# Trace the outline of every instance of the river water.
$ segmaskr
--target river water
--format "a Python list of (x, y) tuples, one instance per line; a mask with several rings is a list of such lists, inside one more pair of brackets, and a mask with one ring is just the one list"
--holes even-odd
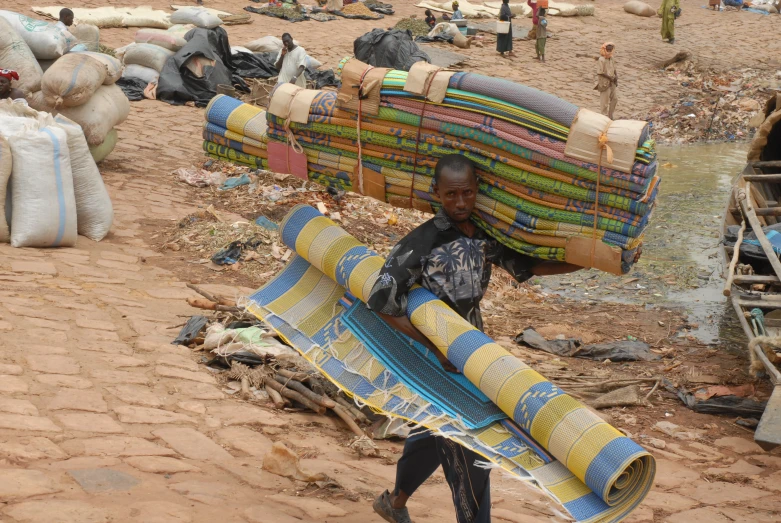
[(748, 144), (732, 142), (678, 146), (658, 146), (661, 182), (656, 208), (645, 238), (642, 258), (629, 274), (619, 277), (595, 271), (583, 272), (540, 281), (546, 291), (581, 299), (605, 300), (626, 303), (644, 303), (649, 307), (686, 308), (691, 322), (700, 325), (691, 332), (705, 343), (723, 343), (736, 349), (744, 344), (743, 334), (731, 308), (723, 295), (722, 256), (719, 247), (719, 232), (725, 205), (734, 178), (745, 166)]

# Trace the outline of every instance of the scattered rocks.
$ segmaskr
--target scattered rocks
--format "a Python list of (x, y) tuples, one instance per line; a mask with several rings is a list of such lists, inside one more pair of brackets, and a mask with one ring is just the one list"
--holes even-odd
[(117, 466), (120, 462), (119, 458), (112, 457), (81, 456), (72, 458), (49, 465), (50, 468), (66, 470), (87, 469), (110, 467)]
[(246, 405), (224, 405), (207, 408), (207, 413), (220, 420), (225, 426), (238, 425), (254, 425), (278, 427), (286, 426), (289, 423), (284, 419), (270, 412), (257, 407)]
[(666, 512), (678, 512), (689, 509), (697, 505), (699, 502), (672, 492), (651, 491), (647, 496), (643, 502), (643, 506), (649, 507), (654, 510), (662, 510)]
[(226, 398), (225, 394), (215, 387), (209, 384), (184, 381), (186, 382), (177, 382), (175, 388), (177, 392), (188, 399), (207, 400), (218, 400)]
[(10, 375), (17, 376), (22, 375), (23, 369), (21, 366), (12, 364), (0, 364), (0, 375)]
[(37, 261), (14, 261), (10, 263), (12, 272), (28, 273), (54, 275), (57, 275), (58, 272), (54, 264), (47, 262)]
[(140, 384), (145, 385), (149, 383), (149, 379), (145, 375), (131, 372), (123, 371), (94, 370), (89, 374), (94, 378), (107, 383), (136, 384)]
[(712, 474), (733, 474), (743, 476), (752, 476), (761, 474), (764, 470), (763, 468), (752, 465), (743, 460), (739, 460), (727, 468), (710, 468), (706, 470), (707, 473)]

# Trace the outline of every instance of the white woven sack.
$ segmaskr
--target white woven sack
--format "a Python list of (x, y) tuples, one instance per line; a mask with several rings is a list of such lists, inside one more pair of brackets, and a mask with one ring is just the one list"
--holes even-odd
[(43, 72), (34, 55), (22, 38), (4, 18), (0, 18), (0, 68), (10, 69), (19, 73), (20, 79), (12, 81), (12, 86), (19, 89), (26, 94), (40, 89), (40, 83)]
[(59, 113), (80, 125), (89, 145), (97, 145), (103, 143), (111, 129), (123, 122), (128, 116), (130, 109), (129, 101), (121, 89), (115, 85), (109, 85), (100, 87), (88, 102), (78, 107), (60, 109)]
[(7, 243), (10, 238), (10, 232), (6, 218), (6, 194), (12, 170), (12, 162), (11, 151), (7, 141), (3, 136), (0, 136), (0, 242)]
[(32, 119), (26, 129), (8, 138), (13, 160), (11, 180), (12, 205), (11, 244), (15, 247), (45, 247), (74, 246), (77, 238), (76, 206), (68, 145), (65, 131), (55, 126), (39, 127)]
[(100, 241), (107, 235), (111, 227), (113, 219), (113, 207), (99, 170), (93, 158), (81, 127), (74, 122), (59, 114), (54, 118), (56, 126), (66, 131), (73, 181), (73, 189), (75, 195), (78, 233), (94, 241)]
[(151, 44), (142, 43), (133, 45), (126, 50), (123, 57), (123, 61), (125, 65), (139, 65), (153, 69), (160, 73), (162, 69), (168, 59), (175, 54), (174, 52), (159, 46)]
[(197, 27), (211, 29), (222, 25), (222, 20), (216, 15), (203, 8), (197, 7), (187, 7), (189, 8), (180, 9), (171, 14), (170, 18), (171, 24), (192, 24)]
[(87, 55), (105, 65), (107, 73), (106, 77), (103, 83), (105, 85), (110, 85), (116, 82), (122, 75), (124, 67), (121, 61), (105, 53), (93, 52), (80, 52), (83, 54)]
[(41, 89), (46, 103), (57, 109), (64, 107), (75, 107), (86, 103), (103, 83), (107, 75), (107, 68), (103, 63), (90, 57), (85, 51), (77, 53), (70, 53), (57, 60), (43, 75), (41, 83)]
[(23, 39), (37, 59), (55, 59), (65, 54), (76, 41), (70, 33), (61, 31), (55, 24), (35, 19), (10, 11), (0, 10), (0, 17), (5, 19)]
[(95, 25), (84, 23), (78, 23), (73, 25), (69, 28), (69, 32), (76, 38), (78, 43), (84, 45), (87, 51), (98, 52), (100, 43), (100, 29)]
[(147, 83), (154, 83), (158, 81), (160, 73), (153, 69), (135, 64), (125, 66), (122, 77), (139, 78)]

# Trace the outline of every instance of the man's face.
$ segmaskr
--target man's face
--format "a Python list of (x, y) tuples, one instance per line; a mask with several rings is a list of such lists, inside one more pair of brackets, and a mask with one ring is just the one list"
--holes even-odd
[(447, 215), (456, 223), (468, 221), (475, 206), (478, 187), (476, 176), (469, 168), (458, 172), (444, 167), (440, 176), (439, 181), (434, 187), (434, 192), (438, 196)]
[(67, 14), (62, 16), (61, 20), (63, 24), (69, 27), (73, 24), (74, 19), (74, 15), (72, 14)]
[(11, 87), (11, 80), (5, 77), (0, 77), (0, 93), (4, 94), (10, 91)]
[(610, 45), (611, 46), (606, 46), (606, 50), (609, 52), (612, 52), (614, 48), (614, 46)]
[(294, 42), (292, 37), (286, 35), (286, 36), (283, 37), (283, 43), (288, 50), (289, 51), (291, 51), (294, 47)]

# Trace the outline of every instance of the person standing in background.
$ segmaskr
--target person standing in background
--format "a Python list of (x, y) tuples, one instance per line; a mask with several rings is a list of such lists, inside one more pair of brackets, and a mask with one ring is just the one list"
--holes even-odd
[(69, 27), (73, 25), (74, 19), (74, 14), (72, 10), (68, 8), (62, 8), (59, 13), (59, 21), (55, 24), (61, 31), (69, 32)]
[(537, 59), (544, 63), (545, 61), (545, 51), (547, 36), (547, 27), (548, 23), (546, 17), (546, 9), (540, 8), (538, 11), (538, 18), (536, 44)]
[(606, 42), (601, 46), (597, 70), (597, 81), (594, 89), (600, 92), (601, 113), (612, 119), (614, 118), (614, 111), (617, 104), (617, 73), (613, 57), (614, 45), (612, 42)]
[(513, 55), (512, 26), (512, 20), (513, 16), (509, 4), (509, 0), (502, 0), (502, 5), (499, 14), (499, 20), (501, 21), (510, 23), (508, 33), (501, 34), (497, 34), (497, 50), (503, 58), (506, 51), (509, 55)]
[(532, 12), (532, 20), (533, 24), (532, 28), (528, 34), (527, 38), (531, 40), (536, 40), (537, 36), (538, 14), (537, 4), (537, 0), (527, 0), (527, 5), (531, 8)]
[(662, 4), (657, 13), (662, 19), (661, 34), (663, 40), (667, 40), (669, 44), (674, 44), (675, 38), (675, 32), (674, 27), (675, 19), (680, 15), (680, 5), (679, 0), (663, 0)]
[(459, 4), (457, 0), (452, 3), (453, 14), (451, 19), (452, 21), (459, 20), (464, 20), (464, 17), (462, 13), (459, 8)]

